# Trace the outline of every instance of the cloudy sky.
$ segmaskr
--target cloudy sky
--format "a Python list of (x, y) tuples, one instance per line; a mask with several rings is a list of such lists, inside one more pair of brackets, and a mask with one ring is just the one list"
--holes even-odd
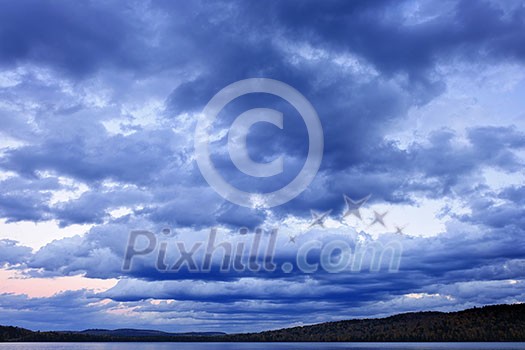
[[(525, 302), (525, 285), (525, 4), (520, 1), (230, 1), (226, 2), (182, 1), (22, 1), (0, 3), (0, 323), (38, 329), (67, 329), (140, 327), (176, 331), (252, 331), (350, 318), (380, 316), (416, 310), (456, 310), (486, 304)], [(197, 120), (209, 100), (225, 86), (248, 77), (280, 80), (298, 90), (316, 109), (325, 136), (321, 167), (311, 184), (295, 199), (274, 208), (247, 208), (225, 201), (204, 179), (194, 159), (194, 134)], [(242, 190), (265, 193), (285, 186), (303, 166), (308, 149), (308, 131), (294, 108), (275, 95), (255, 94), (234, 100), (216, 119), (213, 162), (226, 180)], [(183, 246), (189, 251), (215, 228), (224, 242), (249, 242), (258, 226), (266, 233), (277, 228), (276, 262), (287, 260), (310, 242), (346, 241), (352, 250), (359, 242), (396, 243), (401, 249), (398, 271), (364, 269), (337, 273), (276, 270), (272, 272), (219, 271), (216, 258), (210, 272), (160, 271), (157, 267), (161, 241), (171, 247), (164, 259), (173, 265), (179, 253), (172, 248)], [(228, 127), (243, 110), (256, 107), (280, 110), (285, 116), (282, 130), (265, 122), (252, 126), (247, 138), (248, 152), (256, 162), (283, 157), (285, 172), (269, 178), (248, 177), (232, 165), (226, 146)], [(153, 252), (135, 260), (128, 272), (122, 269), (129, 235), (132, 230), (150, 230), (158, 240)], [(356, 200), (370, 196), (360, 209), (361, 219), (347, 211), (343, 195)], [(323, 227), (312, 224), (311, 209), (326, 214)], [(383, 222), (373, 220), (385, 212)]]

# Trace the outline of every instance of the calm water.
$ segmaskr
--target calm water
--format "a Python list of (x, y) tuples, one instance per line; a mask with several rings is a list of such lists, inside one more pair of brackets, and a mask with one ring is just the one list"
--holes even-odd
[(361, 349), (374, 350), (384, 349), (415, 350), (426, 350), (441, 349), (454, 350), (471, 349), (475, 350), (490, 349), (506, 350), (525, 349), (525, 343), (0, 343), (0, 350), (8, 349), (19, 350), (136, 350), (212, 350), (264, 350), (268, 349), (275, 350), (342, 350), (346, 349), (357, 350)]

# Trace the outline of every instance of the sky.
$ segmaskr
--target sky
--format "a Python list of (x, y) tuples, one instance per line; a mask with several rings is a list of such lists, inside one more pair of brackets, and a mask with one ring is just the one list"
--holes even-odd
[[(525, 3), (521, 1), (207, 1), (20, 1), (0, 1), (0, 324), (44, 330), (78, 330), (90, 328), (146, 328), (178, 332), (191, 331), (247, 332), (353, 318), (376, 317), (421, 310), (453, 311), (481, 305), (525, 302)], [(250, 206), (232, 202), (205, 177), (196, 150), (197, 129), (211, 100), (232, 83), (260, 77), (293, 89), (314, 109), (320, 126), (310, 130), (300, 109), (280, 94), (258, 90), (231, 100), (208, 125), (210, 159), (224, 180), (238, 189), (255, 195)], [(247, 156), (258, 165), (282, 159), (283, 171), (269, 176), (251, 176), (238, 167), (229, 148), (229, 129), (243, 111), (256, 108), (274, 109), (282, 113), (282, 125), (260, 121), (248, 127), (245, 139)], [(282, 204), (269, 206), (256, 195), (281, 190), (301, 172), (311, 149), (312, 134), (321, 135), (320, 162), (303, 189)], [(247, 265), (247, 252), (260, 237), (260, 251), (273, 247), (276, 269), (251, 269), (221, 268), (228, 249)], [(358, 268), (339, 265), (371, 247), (379, 247), (379, 257), (370, 254)], [(204, 251), (213, 235), (212, 258), (206, 271)]]

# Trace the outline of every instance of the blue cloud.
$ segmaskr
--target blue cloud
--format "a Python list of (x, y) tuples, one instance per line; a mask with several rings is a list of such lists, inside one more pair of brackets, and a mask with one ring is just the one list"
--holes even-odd
[(31, 255), (32, 251), (32, 248), (21, 246), (16, 241), (4, 239), (0, 241), (0, 266), (4, 266), (6, 264), (11, 265), (24, 264)]

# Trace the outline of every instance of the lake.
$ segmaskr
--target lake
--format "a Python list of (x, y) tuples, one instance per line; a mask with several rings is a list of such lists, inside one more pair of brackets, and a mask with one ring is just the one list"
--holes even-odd
[(6, 349), (21, 350), (151, 350), (207, 350), (211, 349), (216, 350), (264, 350), (268, 349), (275, 350), (342, 350), (346, 349), (357, 350), (363, 349), (372, 350), (386, 349), (413, 350), (431, 350), (436, 349), (459, 350), (467, 349), (478, 350), (484, 350), (488, 349), (503, 350), (525, 349), (525, 343), (0, 343), (0, 350)]

